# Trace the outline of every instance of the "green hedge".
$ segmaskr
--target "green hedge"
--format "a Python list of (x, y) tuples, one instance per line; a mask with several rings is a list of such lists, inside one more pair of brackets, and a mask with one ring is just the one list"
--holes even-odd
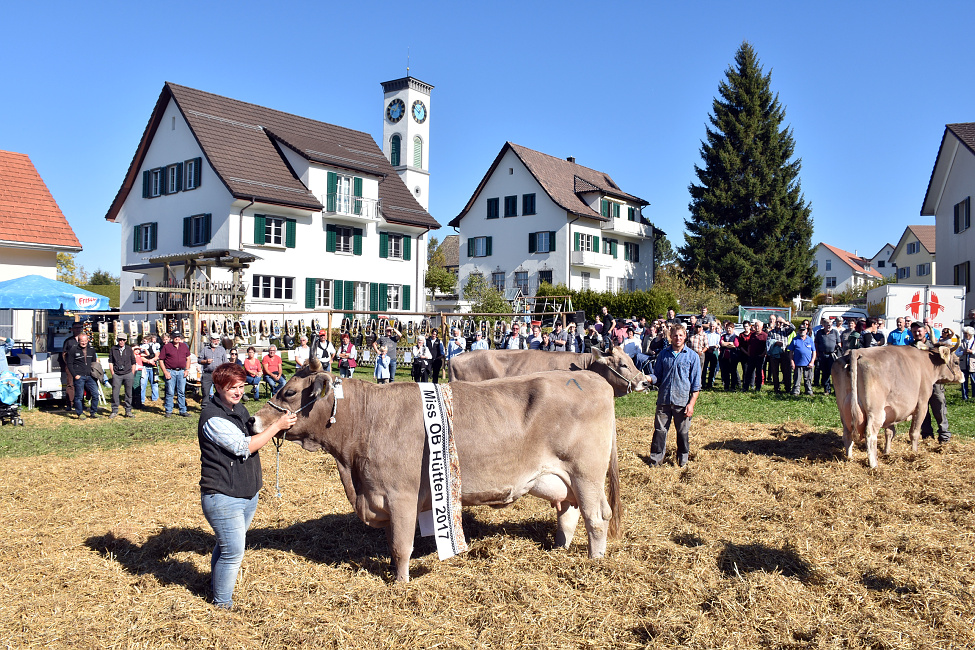
[(110, 309), (115, 310), (119, 309), (120, 301), (120, 285), (85, 285), (80, 288), (109, 298), (110, 304), (109, 302)]
[(678, 309), (678, 302), (673, 293), (655, 288), (648, 290), (615, 293), (605, 292), (596, 292), (591, 290), (571, 291), (563, 285), (554, 286), (544, 283), (537, 290), (536, 296), (567, 295), (571, 297), (573, 309), (585, 311), (588, 320), (594, 320), (601, 312), (601, 307), (606, 306), (611, 314), (617, 317), (646, 316), (649, 320), (666, 313), (668, 309)]

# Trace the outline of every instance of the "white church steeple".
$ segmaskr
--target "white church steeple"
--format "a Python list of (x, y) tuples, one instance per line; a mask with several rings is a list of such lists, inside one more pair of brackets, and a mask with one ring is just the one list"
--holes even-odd
[(384, 123), (382, 148), (385, 155), (423, 209), (429, 209), (429, 153), (430, 99), (433, 86), (409, 76), (381, 83), (384, 93)]

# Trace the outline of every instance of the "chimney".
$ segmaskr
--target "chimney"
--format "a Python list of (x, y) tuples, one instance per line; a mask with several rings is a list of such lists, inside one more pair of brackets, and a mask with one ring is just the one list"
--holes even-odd
[(575, 163), (576, 161), (575, 157), (573, 156), (568, 156), (566, 159), (567, 161), (571, 163)]

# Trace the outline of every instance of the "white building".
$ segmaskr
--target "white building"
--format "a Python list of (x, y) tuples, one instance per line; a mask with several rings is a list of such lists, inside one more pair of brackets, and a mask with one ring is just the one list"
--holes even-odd
[(971, 197), (975, 183), (975, 123), (947, 124), (921, 209), (921, 216), (935, 216), (937, 265), (936, 284), (966, 286), (965, 311), (975, 309), (975, 294), (972, 290), (972, 267), (975, 262), (975, 232), (972, 228), (971, 209)]
[(936, 270), (936, 248), (935, 225), (909, 225), (905, 229), (890, 258), (890, 262), (896, 270), (898, 281), (902, 283), (919, 284), (935, 284)]
[(643, 209), (649, 202), (622, 191), (608, 174), (579, 165), (573, 158), (559, 159), (507, 141), (460, 214), (448, 224), (459, 229), (459, 287), (464, 288), (471, 273), (479, 273), (500, 290), (519, 289), (526, 295), (534, 295), (539, 283), (564, 284), (573, 290), (618, 291), (649, 289), (653, 282), (653, 226), (643, 218)]
[[(105, 218), (122, 226), (121, 310), (156, 310), (151, 294), (133, 290), (136, 285), (154, 286), (191, 275), (229, 282), (236, 268), (247, 291), (247, 311), (257, 313), (331, 308), (352, 313), (415, 311), (422, 307), (427, 231), (441, 227), (425, 209), (428, 181), (429, 86), (409, 77), (385, 83), (384, 110), (400, 98), (403, 86), (427, 108), (400, 115), (397, 124), (417, 122), (424, 146), (417, 166), (391, 164), (369, 134), (168, 83), (164, 85), (123, 183)], [(407, 187), (404, 178), (419, 188)]]
[(828, 295), (833, 295), (863, 284), (868, 281), (882, 279), (881, 275), (872, 265), (871, 261), (833, 246), (821, 242), (815, 247), (814, 254), (813, 267), (817, 274), (823, 278), (819, 291)]
[(872, 267), (878, 271), (885, 278), (893, 277), (898, 269), (891, 263), (890, 258), (894, 250), (894, 244), (887, 243), (869, 260)]

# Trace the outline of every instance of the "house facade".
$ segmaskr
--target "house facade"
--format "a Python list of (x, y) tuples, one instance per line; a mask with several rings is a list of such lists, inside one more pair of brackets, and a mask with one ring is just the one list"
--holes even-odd
[(869, 281), (881, 279), (881, 275), (872, 265), (871, 261), (839, 248), (820, 242), (814, 250), (813, 268), (823, 280), (819, 292), (829, 295), (836, 294), (861, 285)]
[[(278, 313), (309, 309), (333, 309), (351, 313), (417, 311), (422, 308), (427, 232), (441, 227), (402, 180), (408, 169), (394, 169), (380, 148), (368, 134), (166, 82), (121, 187), (105, 218), (121, 226), (121, 310), (157, 310), (152, 293), (138, 290), (139, 286), (162, 286), (185, 279), (238, 282), (246, 292), (246, 313)], [(391, 91), (384, 96), (384, 107), (395, 99)], [(428, 156), (419, 161), (425, 173)]]
[(0, 151), (0, 281), (36, 274), (53, 280), (57, 278), (57, 256), (58, 252), (75, 253), (82, 251), (82, 245), (27, 154)]
[(508, 142), (503, 147), (462, 211), (448, 224), (459, 229), (459, 287), (465, 287), (471, 274), (478, 273), (502, 292), (517, 290), (533, 296), (541, 283), (564, 284), (573, 290), (620, 291), (649, 289), (653, 282), (653, 226), (642, 217), (647, 201), (622, 191), (609, 175), (577, 164), (573, 158), (561, 159)]
[(972, 195), (975, 191), (975, 123), (947, 124), (921, 209), (921, 216), (933, 216), (935, 220), (937, 256), (936, 284), (966, 286), (965, 311), (975, 309), (975, 294), (972, 290), (972, 268), (975, 263), (975, 232), (972, 228)]
[(898, 282), (914, 284), (935, 284), (936, 270), (936, 240), (935, 225), (909, 225), (905, 229), (894, 250), (889, 260), (895, 268)]
[(890, 259), (895, 247), (892, 243), (887, 243), (869, 260), (872, 267), (875, 269), (885, 278), (893, 277), (896, 273), (896, 267), (892, 265)]

